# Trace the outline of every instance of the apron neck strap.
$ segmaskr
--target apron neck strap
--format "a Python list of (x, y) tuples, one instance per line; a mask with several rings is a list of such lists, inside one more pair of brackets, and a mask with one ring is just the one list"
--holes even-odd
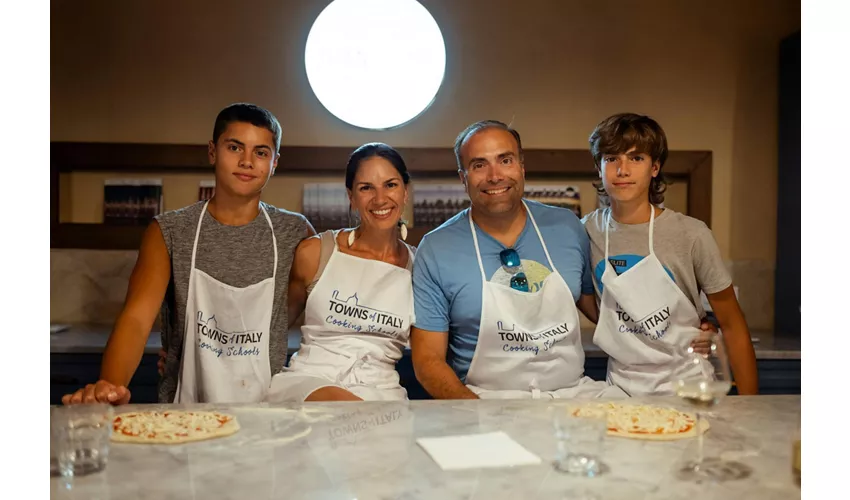
[(487, 281), (481, 257), (480, 252), (476, 229), (472, 217), (471, 208), (468, 213), (470, 227), (473, 239), (476, 255), (480, 270), (483, 281)]
[(551, 270), (552, 272), (556, 272), (554, 264), (548, 251), (548, 249), (543, 238), (538, 226), (531, 211), (523, 199), (523, 204), (535, 230), (545, 254)]
[[(260, 203), (260, 209), (264, 215), (267, 222), (271, 230), (273, 245), (274, 258), (273, 271), (273, 278), (276, 278), (276, 274), (278, 265), (278, 251), (276, 238), (273, 225), (271, 219), (262, 203)], [(191, 269), (195, 269), (197, 247), (202, 223), (204, 216), (207, 211), (209, 200), (204, 203), (198, 222), (193, 246), (191, 261)]]
[(196, 258), (196, 254), (201, 227), (204, 216), (207, 211), (209, 200), (207, 200), (204, 204), (197, 224), (195, 238), (194, 238), (190, 269), (193, 270), (195, 269)]
[(273, 225), (271, 220), (264, 206), (261, 201), (260, 208), (269, 226), (272, 237), (274, 257), (273, 268), (273, 278), (276, 278), (276, 274), (278, 266), (278, 247)]
[[(654, 229), (655, 207), (651, 203), (651, 213), (648, 232), (649, 254), (654, 256), (654, 248), (653, 244), (654, 234)], [(609, 258), (609, 227), (611, 226), (612, 216), (612, 210), (609, 206), (605, 223), (605, 261), (607, 262)]]
[[(543, 249), (552, 272), (557, 272), (553, 263), (547, 247), (533, 215), (524, 200), (522, 200), (523, 205), (528, 216), (534, 228)], [(484, 270), (483, 263), (481, 256), (476, 230), (472, 217), (471, 208), (469, 214), (469, 222), (477, 258), (483, 281), (487, 282), (486, 274)]]

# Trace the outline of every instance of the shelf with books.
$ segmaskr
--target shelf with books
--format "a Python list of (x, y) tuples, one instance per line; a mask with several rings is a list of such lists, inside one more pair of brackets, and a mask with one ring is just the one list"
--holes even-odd
[[(131, 173), (139, 177), (164, 175), (174, 173), (211, 173), (205, 145), (141, 144), (52, 142), (51, 147), (51, 248), (138, 249), (146, 224), (130, 226), (89, 223), (85, 224), (60, 222), (59, 213), (60, 174), (79, 172), (93, 172), (123, 174)], [(712, 154), (708, 151), (671, 151), (665, 169), (666, 174), (676, 180), (687, 183), (687, 213), (710, 224), (711, 212)], [(539, 180), (567, 185), (572, 179), (594, 180), (597, 176), (589, 152), (579, 149), (526, 149), (523, 153), (529, 187)], [(340, 177), (353, 147), (282, 146), (276, 177), (295, 175), (323, 178)], [(398, 148), (407, 163), (414, 185), (414, 205), (416, 202), (417, 180), (456, 179), (457, 167), (452, 148)], [(437, 225), (436, 219), (427, 224), (415, 214), (408, 241), (416, 244), (425, 233)], [(211, 196), (212, 185), (196, 186), (199, 199)], [(571, 194), (563, 190), (556, 192), (542, 192), (541, 197), (570, 198)], [(465, 193), (456, 200), (450, 195), (452, 209), (459, 210), (466, 201)], [(571, 204), (573, 200), (563, 199), (564, 203)], [(336, 227), (347, 226), (344, 222)]]

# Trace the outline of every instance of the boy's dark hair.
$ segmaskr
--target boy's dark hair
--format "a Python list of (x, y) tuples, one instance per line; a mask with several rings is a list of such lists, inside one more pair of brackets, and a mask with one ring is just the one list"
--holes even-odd
[[(590, 148), (596, 168), (601, 171), (601, 165), (602, 157), (607, 154), (624, 154), (633, 147), (637, 152), (649, 155), (653, 163), (659, 162), (659, 171), (657, 176), (651, 179), (649, 190), (649, 198), (651, 203), (657, 205), (663, 202), (668, 183), (662, 171), (668, 155), (668, 148), (666, 135), (660, 125), (650, 117), (633, 113), (621, 113), (609, 117), (598, 124), (589, 138)], [(603, 202), (607, 203), (608, 197), (601, 180), (594, 182), (594, 186)]]
[(280, 146), (282, 133), (281, 127), (276, 117), (269, 111), (259, 106), (248, 103), (234, 103), (222, 109), (216, 118), (213, 133), (213, 142), (216, 143), (221, 135), (230, 123), (237, 122), (245, 122), (268, 130), (274, 135), (274, 151), (278, 152)]
[(517, 131), (510, 126), (500, 121), (494, 120), (483, 120), (472, 124), (467, 127), (457, 136), (454, 147), (454, 151), (459, 170), (463, 171), (465, 169), (460, 156), (460, 151), (463, 144), (470, 136), (482, 130), (495, 128), (509, 132), (516, 140), (518, 147), (519, 159), (522, 160), (523, 156), (523, 150), (520, 135)]

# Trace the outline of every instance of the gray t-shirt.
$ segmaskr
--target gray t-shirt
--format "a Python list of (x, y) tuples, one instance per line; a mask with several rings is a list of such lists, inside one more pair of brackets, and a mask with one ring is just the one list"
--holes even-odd
[[(685, 295), (694, 305), (700, 317), (704, 317), (705, 313), (700, 296), (701, 290), (708, 294), (716, 293), (731, 286), (732, 281), (710, 229), (701, 221), (667, 208), (654, 219), (654, 250), (658, 259)], [(609, 233), (609, 257), (616, 272), (621, 274), (649, 254), (648, 228), (650, 223), (636, 224), (620, 224), (612, 218)], [(604, 271), (605, 239), (605, 227), (610, 209), (604, 208), (587, 214), (582, 220), (590, 240), (594, 288), (597, 294), (597, 302), (601, 301), (602, 286), (601, 279)]]
[[(270, 226), (261, 211), (253, 221), (241, 226), (230, 226), (220, 223), (207, 211), (204, 216), (197, 249), (196, 267), (219, 281), (235, 287), (246, 287), (272, 277), (274, 257)], [(200, 202), (155, 217), (159, 224), (171, 259), (172, 275), (161, 310), (162, 343), (167, 352), (164, 375), (159, 384), (159, 402), (170, 403), (174, 399), (185, 337), (185, 320), (192, 252), (197, 226), (204, 203)], [(296, 246), (306, 236), (307, 222), (304, 216), (263, 203), (273, 225), (278, 249), (278, 267), (275, 281), (274, 300), (269, 341), (271, 374), (278, 373), (284, 366), (287, 353), (288, 314), (287, 297), (289, 276)]]

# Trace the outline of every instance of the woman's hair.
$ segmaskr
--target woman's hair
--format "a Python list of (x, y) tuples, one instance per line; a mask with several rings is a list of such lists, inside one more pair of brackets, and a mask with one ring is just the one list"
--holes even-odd
[(365, 144), (357, 148), (350, 156), (346, 166), (345, 186), (350, 190), (352, 189), (355, 176), (362, 161), (374, 157), (379, 157), (388, 161), (399, 173), (405, 185), (409, 183), (410, 177), (405, 162), (399, 153), (393, 148), (387, 144), (374, 142)]
[[(410, 178), (406, 165), (402, 157), (397, 150), (386, 144), (375, 142), (365, 144), (357, 148), (350, 156), (346, 166), (346, 171), (345, 184), (347, 189), (353, 189), (354, 179), (361, 163), (365, 160), (374, 157), (379, 157), (388, 161), (399, 173), (405, 186), (409, 184)], [(349, 207), (349, 225), (353, 226), (355, 220)], [(407, 223), (400, 219), (399, 224)]]

